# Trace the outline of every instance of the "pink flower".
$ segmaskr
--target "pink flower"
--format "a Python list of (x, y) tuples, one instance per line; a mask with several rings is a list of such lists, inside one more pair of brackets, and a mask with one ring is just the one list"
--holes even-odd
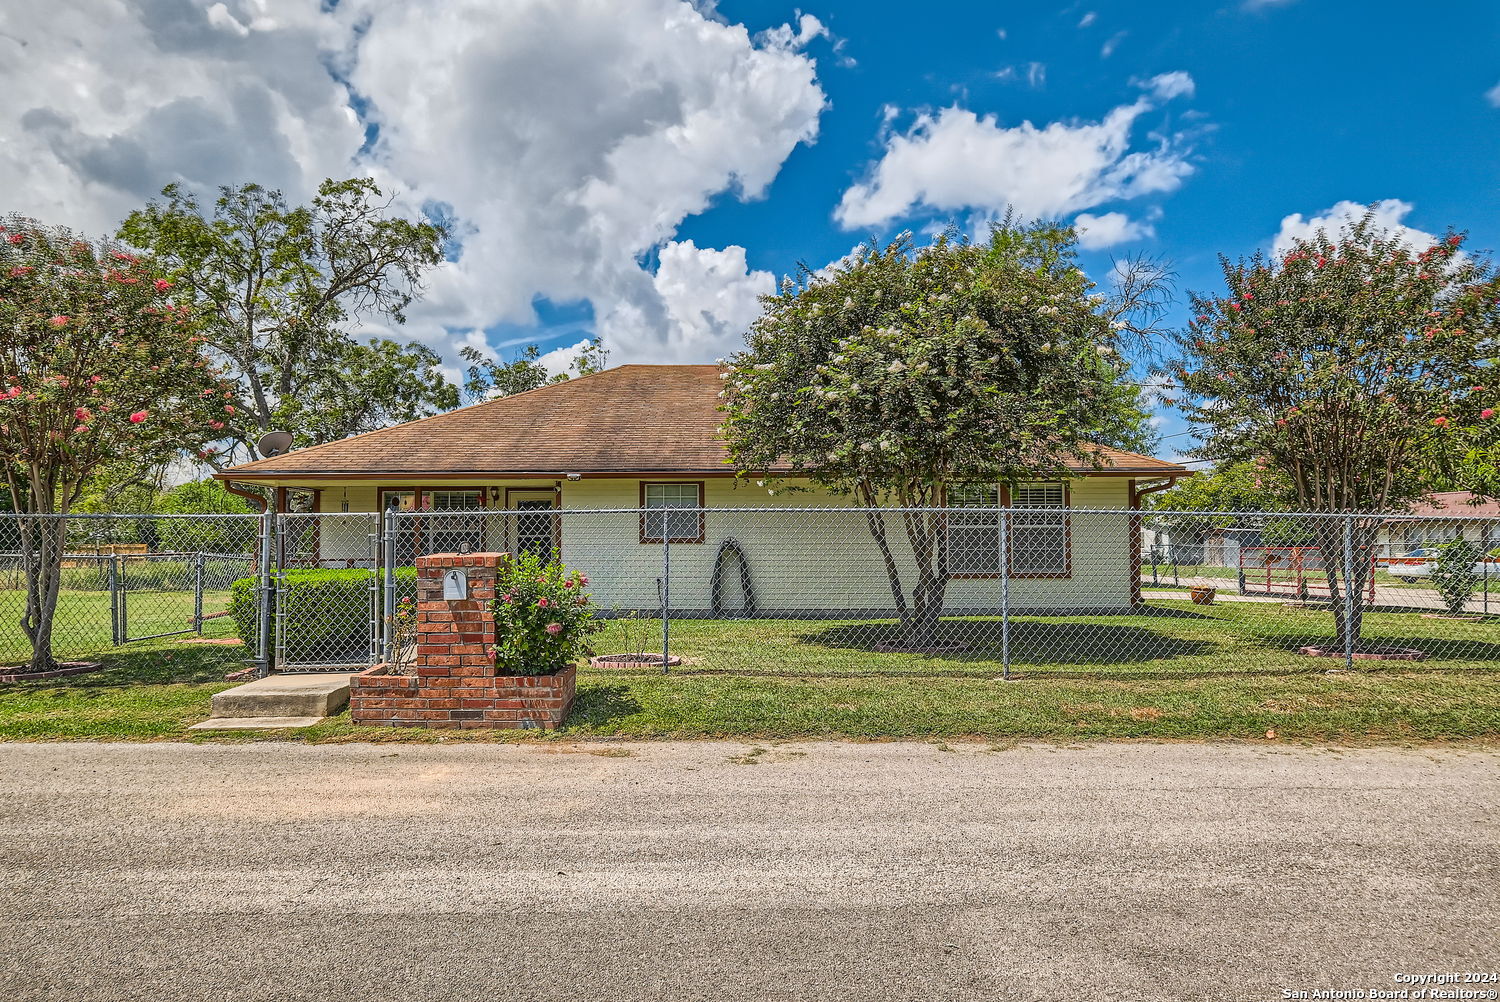
[(1449, 422), (1449, 418), (1442, 416), (1440, 416), (1432, 420), (1432, 425), (1439, 427), (1445, 427)]
[(61, 327), (65, 325), (69, 322), (70, 318), (64, 315), (56, 315), (49, 318), (48, 322), (55, 327)]
[(224, 422), (216, 421), (209, 421), (209, 427), (214, 430), (220, 430), (225, 427)]
[(89, 431), (88, 427), (84, 425), (79, 425), (73, 429), (73, 434), (85, 433)]
[(144, 422), (148, 415), (148, 411), (142, 410), (133, 413), (129, 415), (129, 419), (132, 423), (137, 424)]
[(230, 405), (226, 405), (224, 408), (225, 413), (233, 415), (235, 412), (234, 406)]
[(1236, 302), (1232, 302), (1228, 305), (1237, 312), (1242, 311), (1242, 306)]
[(1285, 427), (1288, 423), (1286, 419), (1282, 418), (1283, 419), (1277, 419), (1276, 424), (1279, 427)]
[(565, 580), (563, 583), (563, 587), (566, 589), (570, 589), (574, 587), (576, 583), (571, 580)]
[(542, 608), (547, 608), (550, 604), (548, 599), (544, 597), (538, 599), (537, 603), (537, 607)]
[(1491, 419), (1495, 413), (1494, 409), (1490, 408), (1486, 408), (1481, 411), (1480, 417), (1485, 420)]
[(578, 580), (580, 586), (587, 586), (589, 580), (586, 575), (579, 575)]
[(562, 624), (555, 622), (551, 622), (545, 628), (547, 633), (554, 636), (562, 632)]
[(172, 287), (173, 283), (164, 279), (157, 279), (153, 284), (157, 291), (165, 291)]
[(20, 277), (30, 273), (33, 269), (28, 266), (16, 266), (11, 269), (9, 273), (11, 277)]
[(501, 600), (506, 603), (509, 604), (513, 602), (513, 597), (509, 594), (505, 594), (501, 596)]
[(21, 244), (24, 240), (24, 236), (21, 234), (12, 234), (8, 239), (9, 243), (13, 244)]

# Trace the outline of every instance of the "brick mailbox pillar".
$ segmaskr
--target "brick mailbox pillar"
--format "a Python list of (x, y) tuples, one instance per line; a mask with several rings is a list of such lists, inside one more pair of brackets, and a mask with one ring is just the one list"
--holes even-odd
[[(405, 665), (378, 665), (353, 679), (350, 694), (351, 719), (357, 724), (463, 729), (555, 728), (565, 720), (575, 693), (576, 671), (572, 666), (553, 676), (498, 676), (489, 649), (494, 642), (495, 626), (492, 610), (497, 572), (509, 559), (508, 553), (489, 553), (441, 554), (418, 557), (417, 634), (415, 674), (398, 674), (412, 669)], [(445, 598), (445, 578), (454, 572), (467, 581), (449, 582)]]

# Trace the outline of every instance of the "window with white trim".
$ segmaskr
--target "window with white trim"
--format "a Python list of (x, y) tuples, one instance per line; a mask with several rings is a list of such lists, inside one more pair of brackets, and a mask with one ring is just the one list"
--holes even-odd
[[(705, 534), (702, 510), (673, 511), (672, 509), (702, 509), (702, 484), (694, 482), (681, 483), (645, 483), (642, 492), (643, 508), (649, 510), (641, 514), (641, 543), (661, 543), (664, 524), (668, 541), (674, 543), (701, 543)], [(662, 510), (663, 514), (655, 514), (655, 510)]]
[[(999, 516), (994, 510), (967, 513), (950, 512), (947, 523), (948, 569), (950, 575), (994, 575), (1000, 573)], [(948, 507), (952, 509), (994, 509), (1000, 505), (999, 487), (993, 484), (967, 484), (951, 486), (947, 493)]]
[(1012, 488), (1011, 507), (1017, 509), (1011, 517), (1010, 572), (1018, 576), (1067, 576), (1070, 572), (1069, 536), (1070, 528), (1065, 509), (1067, 496), (1064, 484), (1055, 482), (1018, 483)]

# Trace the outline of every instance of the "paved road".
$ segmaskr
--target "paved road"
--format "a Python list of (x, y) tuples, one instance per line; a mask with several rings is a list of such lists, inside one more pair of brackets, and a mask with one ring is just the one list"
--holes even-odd
[(1326, 750), (1249, 747), (1118, 745), (1074, 749), (892, 744), (790, 744), (756, 753), (747, 745), (687, 743), (577, 746), (0, 745), (0, 998), (17, 1000), (802, 999), (1279, 1000), (1281, 989), (1390, 987), (1396, 971), (1494, 970), (1500, 963), (1500, 753), (1471, 750)]

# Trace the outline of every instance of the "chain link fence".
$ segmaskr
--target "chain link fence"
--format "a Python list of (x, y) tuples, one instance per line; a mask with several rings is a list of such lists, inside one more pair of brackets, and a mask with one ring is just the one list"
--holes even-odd
[(412, 658), (416, 558), (429, 553), (487, 551), (552, 553), (585, 575), (605, 628), (595, 637), (594, 670), (823, 676), (1136, 677), (1365, 667), (1378, 658), (1464, 665), (1493, 664), (1500, 653), (1500, 518), (1154, 511), (1065, 507), (1039, 495), (1029, 507), (865, 510), (848, 508), (644, 508), (560, 510), (541, 500), (522, 508), (232, 516), (0, 516), (0, 664), (23, 663), (32, 649), (22, 623), (28, 600), (26, 567), (53, 547), (62, 555), (52, 641), (58, 659), (95, 659), (114, 652), (211, 643), (225, 668), (251, 663), (291, 671), (345, 671)]
[[(91, 515), (47, 516), (0, 514), (0, 665), (25, 663), (32, 656), (33, 633), (44, 632), (57, 660), (94, 660), (111, 653), (136, 651), (154, 641), (193, 646), (198, 659), (234, 666), (259, 653), (241, 641), (232, 610), (237, 588), (255, 590), (263, 523), (256, 515)], [(36, 615), (50, 587), (56, 595), (50, 623)]]

